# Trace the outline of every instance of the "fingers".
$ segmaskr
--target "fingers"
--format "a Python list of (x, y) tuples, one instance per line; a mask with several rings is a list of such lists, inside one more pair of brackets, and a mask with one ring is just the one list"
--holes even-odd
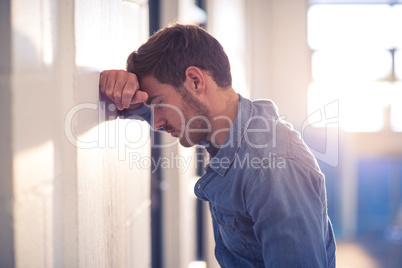
[[(116, 72), (115, 76), (113, 77), (115, 78), (113, 91), (112, 96), (113, 94), (113, 100), (118, 110), (123, 110), (124, 108), (122, 102), (123, 92), (127, 83), (128, 76), (127, 78), (127, 73), (123, 72)], [(135, 87), (130, 90), (135, 91), (136, 89)], [(129, 89), (126, 89), (127, 92)]]
[[(123, 88), (121, 99), (121, 104), (123, 108), (129, 108), (130, 104), (134, 101), (134, 97), (137, 93), (139, 90), (139, 84), (137, 79), (135, 75), (128, 73), (129, 75), (127, 80)], [(133, 103), (144, 102), (142, 101), (136, 101)]]
[[(102, 72), (100, 76), (100, 83), (99, 87), (102, 94), (106, 96), (115, 103), (117, 109), (122, 110), (130, 107), (130, 104), (135, 103), (139, 103), (145, 101), (148, 97), (146, 93), (139, 90), (139, 85), (138, 80), (135, 74), (127, 72), (123, 70), (108, 70)], [(136, 92), (142, 92), (137, 96)]]
[(148, 94), (146, 92), (139, 90), (137, 90), (134, 95), (131, 101), (131, 104), (141, 103), (145, 102), (148, 98)]
[(102, 71), (100, 75), (100, 80), (99, 89), (102, 94), (106, 96), (110, 99), (110, 95), (109, 97), (107, 93), (106, 94), (107, 88), (108, 75), (110, 75), (110, 71)]

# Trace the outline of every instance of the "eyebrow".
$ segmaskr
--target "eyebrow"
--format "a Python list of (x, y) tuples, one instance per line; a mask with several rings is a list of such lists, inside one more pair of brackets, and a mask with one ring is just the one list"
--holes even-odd
[(145, 103), (147, 106), (150, 106), (153, 100), (159, 96), (152, 96), (154, 97), (149, 97)]

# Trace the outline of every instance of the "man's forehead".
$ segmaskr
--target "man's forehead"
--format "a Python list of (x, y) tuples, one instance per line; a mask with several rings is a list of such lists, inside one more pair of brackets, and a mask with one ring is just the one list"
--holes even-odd
[(141, 86), (144, 87), (153, 87), (158, 84), (160, 84), (160, 83), (155, 77), (151, 75), (147, 75), (147, 76), (142, 77), (140, 81), (139, 81)]
[(152, 76), (147, 76), (145, 77), (144, 77), (139, 81), (140, 85), (140, 89), (148, 94), (150, 99), (153, 95), (159, 95), (160, 91), (161, 92), (163, 84), (160, 83), (157, 79)]

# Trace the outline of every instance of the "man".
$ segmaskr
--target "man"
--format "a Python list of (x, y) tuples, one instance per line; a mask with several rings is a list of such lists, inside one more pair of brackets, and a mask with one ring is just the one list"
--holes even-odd
[(200, 27), (176, 24), (156, 32), (143, 46), (129, 56), (127, 62), (127, 71), (117, 70), (103, 71), (100, 80), (100, 91), (115, 103), (125, 116), (135, 116), (152, 123), (155, 129), (163, 129), (180, 140), (181, 145), (187, 147), (199, 144), (205, 146), (210, 155), (210, 162), (205, 168), (206, 174), (200, 178), (195, 187), (196, 197), (209, 202), (216, 244), (215, 255), (221, 267), (335, 267), (335, 242), (332, 227), (327, 214), (325, 180), (314, 158), (291, 125), (279, 119), (275, 105), (269, 101), (251, 101), (235, 93), (232, 87), (229, 61), (219, 42)]

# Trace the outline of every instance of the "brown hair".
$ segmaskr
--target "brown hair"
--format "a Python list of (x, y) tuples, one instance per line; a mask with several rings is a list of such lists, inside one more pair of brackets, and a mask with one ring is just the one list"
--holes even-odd
[(200, 27), (193, 25), (189, 25), (173, 24), (156, 32), (149, 38), (147, 42), (140, 46), (138, 50), (131, 53), (127, 60), (127, 71), (136, 74), (139, 80), (148, 75), (153, 75), (159, 82), (169, 84), (177, 88), (181, 87), (185, 79), (185, 71), (190, 66), (194, 66), (208, 72), (218, 86), (225, 89), (231, 86), (232, 80), (230, 72), (230, 66), (228, 58), (223, 48), (216, 39)]

